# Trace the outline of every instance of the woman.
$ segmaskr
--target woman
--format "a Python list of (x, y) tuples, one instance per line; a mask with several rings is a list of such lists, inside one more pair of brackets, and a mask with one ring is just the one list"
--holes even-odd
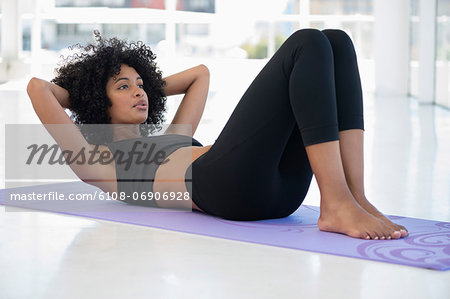
[[(321, 194), (321, 207), (318, 225), (320, 230), (345, 234), (352, 237), (367, 239), (396, 239), (408, 236), (405, 228), (392, 222), (376, 209), (365, 197), (363, 179), (363, 133), (364, 129), (361, 85), (355, 52), (351, 39), (341, 30), (302, 29), (289, 37), (261, 71), (246, 91), (214, 144), (204, 147), (192, 137), (199, 123), (205, 105), (209, 83), (209, 69), (201, 65), (162, 79), (154, 61), (155, 56), (143, 43), (129, 44), (116, 39), (104, 40), (96, 33), (97, 44), (85, 47), (81, 54), (72, 56), (58, 71), (53, 83), (34, 78), (30, 82), (27, 89), (34, 108), (43, 124), (66, 124), (68, 128), (63, 134), (54, 130), (50, 132), (63, 150), (77, 151), (95, 146), (78, 129), (63, 110), (68, 107), (74, 114), (76, 124), (126, 124), (132, 126), (114, 126), (111, 139), (98, 146), (98, 154), (114, 155), (112, 162), (89, 165), (73, 163), (69, 165), (81, 179), (100, 188), (106, 192), (139, 191), (164, 192), (177, 190), (188, 191), (194, 209), (230, 220), (257, 220), (286, 217), (298, 208), (306, 195), (314, 172)], [(154, 144), (166, 150), (167, 158), (153, 167), (134, 166), (131, 176), (117, 157), (119, 152), (134, 152), (137, 143), (143, 151), (149, 138), (143, 136), (139, 124), (162, 124), (166, 96), (185, 93), (184, 97), (168, 130), (162, 136), (150, 137)], [(193, 132), (176, 130), (175, 124), (189, 124)], [(150, 205), (170, 208), (170, 203), (153, 201)], [(165, 179), (169, 176), (186, 179), (182, 183)], [(149, 201), (129, 201), (149, 205)], [(189, 184), (191, 172), (193, 185)]]

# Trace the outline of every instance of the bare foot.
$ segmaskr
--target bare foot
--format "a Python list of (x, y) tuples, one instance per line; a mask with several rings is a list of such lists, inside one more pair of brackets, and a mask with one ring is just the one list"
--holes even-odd
[(394, 229), (390, 226), (386, 225), (383, 221), (369, 213), (358, 204), (351, 194), (337, 200), (333, 200), (321, 198), (321, 213), (318, 222), (318, 226), (320, 230), (324, 231), (341, 233), (356, 238), (381, 240), (388, 239), (397, 239), (401, 238), (401, 234), (399, 230)]
[(360, 196), (355, 196), (355, 200), (359, 203), (359, 205), (369, 213), (382, 221), (388, 226), (397, 231), (400, 231), (401, 235), (401, 237), (405, 237), (408, 236), (408, 232), (406, 228), (393, 222), (376, 209), (367, 199), (364, 195)]

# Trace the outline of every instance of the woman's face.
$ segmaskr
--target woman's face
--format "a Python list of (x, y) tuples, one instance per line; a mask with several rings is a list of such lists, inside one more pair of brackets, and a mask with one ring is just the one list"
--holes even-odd
[(106, 84), (106, 93), (112, 104), (108, 109), (112, 124), (141, 124), (148, 118), (148, 98), (143, 85), (144, 84), (142, 79), (135, 69), (125, 64), (122, 63), (120, 73), (116, 76), (111, 77)]

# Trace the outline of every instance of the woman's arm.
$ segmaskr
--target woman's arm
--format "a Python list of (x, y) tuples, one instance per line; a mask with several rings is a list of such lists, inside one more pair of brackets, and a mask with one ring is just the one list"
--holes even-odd
[(191, 68), (179, 73), (170, 76), (163, 79), (166, 83), (164, 90), (165, 94), (168, 96), (179, 94), (185, 94), (171, 124), (187, 124), (192, 126), (192, 132), (189, 128), (189, 132), (184, 130), (184, 126), (171, 126), (167, 129), (166, 134), (179, 134), (193, 136), (197, 128), (204, 110), (208, 93), (210, 76), (208, 68), (202, 64), (201, 65)]
[[(89, 151), (94, 150), (94, 146), (90, 145), (63, 109), (70, 107), (69, 95), (68, 91), (61, 87), (41, 79), (36, 78), (32, 78), (27, 87), (27, 91), (32, 103), (33, 107), (42, 123), (58, 144), (65, 155), (65, 159), (68, 152), (72, 152), (72, 159), (83, 150), (85, 155), (89, 155)], [(101, 188), (103, 179), (110, 179), (111, 170), (109, 165), (103, 165), (99, 163), (91, 164), (81, 161), (81, 156), (76, 162), (68, 164), (71, 168), (80, 179), (87, 183), (92, 184)]]
[(73, 124), (73, 123), (63, 109), (70, 107), (69, 94), (67, 90), (50, 82), (37, 78), (32, 78), (27, 87), (27, 91), (35, 111), (43, 124)]

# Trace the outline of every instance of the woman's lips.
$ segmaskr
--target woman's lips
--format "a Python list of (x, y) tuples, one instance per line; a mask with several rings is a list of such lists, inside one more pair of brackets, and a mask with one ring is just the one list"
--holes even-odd
[(141, 100), (137, 102), (134, 106), (136, 108), (142, 110), (146, 110), (147, 108), (147, 104), (145, 100)]

